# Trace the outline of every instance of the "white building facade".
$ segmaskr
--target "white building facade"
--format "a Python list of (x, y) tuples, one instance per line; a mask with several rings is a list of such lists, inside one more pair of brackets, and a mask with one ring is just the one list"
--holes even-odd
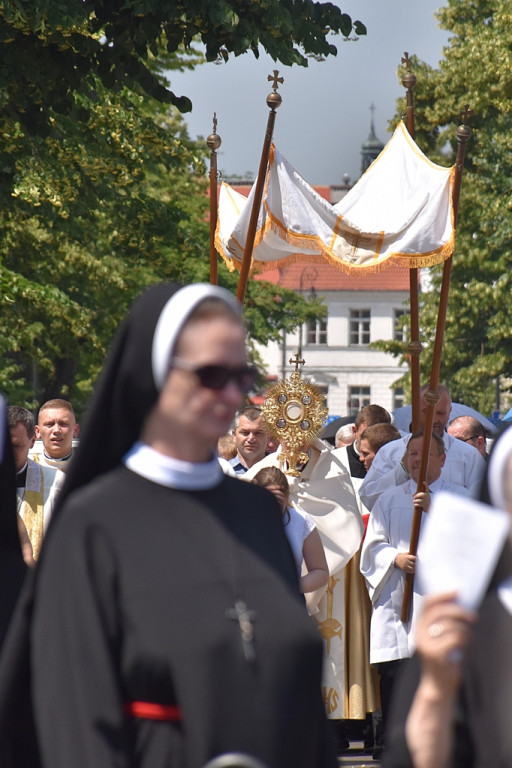
[(327, 311), (327, 317), (314, 323), (304, 324), (299, 332), (284, 335), (280, 343), (272, 342), (266, 347), (257, 347), (270, 377), (286, 378), (295, 368), (289, 361), (298, 352), (306, 364), (300, 368), (302, 376), (311, 379), (325, 392), (329, 416), (344, 416), (355, 414), (364, 405), (376, 403), (391, 411), (404, 405), (403, 390), (394, 385), (406, 370), (396, 357), (369, 347), (370, 343), (379, 340), (403, 340), (403, 332), (399, 325), (399, 316), (408, 311), (409, 293), (409, 273), (407, 269), (388, 268), (375, 273), (362, 270), (355, 276), (349, 275), (326, 263), (305, 266), (299, 264), (281, 269), (271, 269), (257, 277), (282, 286), (300, 291), (306, 296), (313, 290), (317, 297), (323, 298)]

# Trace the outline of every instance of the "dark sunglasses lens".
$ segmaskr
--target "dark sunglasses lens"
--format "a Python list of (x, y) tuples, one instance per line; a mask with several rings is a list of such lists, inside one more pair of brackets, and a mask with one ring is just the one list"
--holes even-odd
[(219, 390), (223, 389), (228, 382), (230, 373), (228, 369), (222, 366), (210, 365), (212, 366), (205, 366), (196, 370), (196, 374), (198, 375), (202, 386), (210, 389)]
[(245, 392), (249, 391), (256, 380), (257, 374), (256, 370), (249, 367), (245, 367), (237, 369), (220, 366), (213, 365), (209, 366), (205, 366), (196, 370), (196, 373), (200, 380), (202, 386), (214, 390), (222, 390), (230, 380), (235, 381), (238, 387)]

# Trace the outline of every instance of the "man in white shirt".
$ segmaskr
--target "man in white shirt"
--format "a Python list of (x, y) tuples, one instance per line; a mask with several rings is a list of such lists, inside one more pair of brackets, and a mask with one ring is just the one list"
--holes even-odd
[[(438, 386), (439, 399), (434, 410), (433, 433), (442, 438), (445, 446), (446, 460), (442, 469), (442, 477), (447, 481), (467, 488), (472, 497), (477, 497), (486, 465), (482, 457), (474, 447), (454, 438), (445, 432), (451, 412), (451, 397), (445, 386)], [(410, 437), (408, 434), (401, 439), (390, 442), (379, 450), (359, 490), (360, 497), (365, 506), (371, 510), (382, 492), (406, 482), (410, 476), (402, 460)], [(421, 427), (425, 421), (427, 406), (424, 396), (429, 387), (423, 387), (420, 393), (421, 415)]]

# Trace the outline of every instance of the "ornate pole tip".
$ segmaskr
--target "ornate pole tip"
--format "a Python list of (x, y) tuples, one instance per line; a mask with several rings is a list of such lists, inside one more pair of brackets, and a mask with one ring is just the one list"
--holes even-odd
[(465, 124), (461, 124), (456, 131), (456, 136), (457, 140), (461, 143), (465, 143), (469, 141), (472, 135), (472, 131), (471, 127)]
[(271, 92), (267, 97), (266, 102), (268, 107), (273, 110), (277, 109), (281, 105), (282, 101), (281, 95), (277, 92)]
[(217, 123), (218, 123), (217, 119), (216, 112), (214, 112), (213, 119), (213, 132), (207, 137), (206, 142), (208, 146), (212, 152), (216, 150), (220, 147), (221, 143), (221, 139), (217, 132)]
[(462, 123), (466, 124), (469, 118), (473, 113), (473, 112), (474, 111), (469, 108), (469, 104), (465, 104), (464, 109), (459, 112), (459, 117)]
[(269, 108), (273, 110), (277, 109), (282, 103), (282, 98), (278, 92), (277, 93), (278, 84), (284, 84), (284, 78), (279, 76), (278, 70), (274, 70), (273, 75), (268, 75), (267, 80), (272, 83), (273, 92), (269, 94), (266, 101)]
[(411, 61), (410, 63), (409, 53), (406, 51), (401, 59), (401, 64), (405, 64), (407, 71), (410, 71), (410, 67)]
[(221, 145), (221, 138), (218, 134), (212, 133), (207, 137), (206, 142), (211, 151), (217, 150)]
[(403, 86), (407, 89), (413, 89), (416, 83), (416, 77), (411, 70), (411, 61), (408, 52), (404, 52), (404, 56), (401, 58), (401, 62), (406, 68), (406, 72), (402, 78), (402, 82)]
[(467, 123), (468, 118), (473, 114), (473, 110), (469, 109), (469, 105), (466, 104), (463, 111), (459, 112), (459, 117), (462, 122), (457, 129), (456, 134), (457, 140), (461, 143), (466, 143), (471, 138), (472, 134), (472, 129)]
[(411, 72), (409, 71), (403, 76), (402, 81), (403, 86), (407, 89), (411, 89), (415, 86), (417, 79), (415, 75)]

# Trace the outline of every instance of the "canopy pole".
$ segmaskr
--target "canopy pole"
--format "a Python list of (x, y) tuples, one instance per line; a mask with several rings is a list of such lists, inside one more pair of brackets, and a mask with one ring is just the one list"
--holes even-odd
[(282, 97), (277, 91), (278, 83), (284, 83), (284, 78), (278, 77), (279, 72), (275, 69), (273, 75), (268, 75), (268, 81), (272, 82), (273, 91), (267, 96), (266, 103), (270, 110), (264, 140), (250, 218), (249, 222), (237, 289), (237, 298), (243, 303), (245, 296), (252, 259), (253, 249), (264, 186), (275, 122), (276, 110), (282, 103)]
[[(419, 268), (410, 268), (409, 272), (410, 314), (410, 339), (408, 350), (411, 378), (411, 401), (412, 409), (411, 432), (417, 432), (420, 427), (420, 356), (422, 348), (419, 338), (419, 298), (418, 294)], [(406, 72), (401, 81), (406, 90), (406, 119), (407, 129), (412, 139), (415, 140), (415, 127), (413, 89), (416, 83), (416, 77), (412, 71), (408, 52), (405, 52), (400, 62), (406, 66)]]
[[(420, 470), (416, 492), (423, 491), (430, 448), (435, 406), (439, 398), (437, 390), (439, 379), (444, 335), (453, 258), (453, 254), (444, 263), (435, 339), (429, 389), (425, 394), (425, 399), (427, 407), (424, 429)], [(458, 145), (452, 194), (452, 204), (454, 223), (454, 229), (457, 223), (461, 187), (466, 147), (472, 133), (471, 129), (466, 123), (470, 114), (469, 105), (465, 105), (464, 112), (459, 113), (462, 123), (458, 128), (456, 134)], [(414, 579), (414, 574), (407, 573), (405, 580), (401, 614), (401, 619), (404, 623), (409, 620), (410, 616)], [(409, 550), (409, 554), (416, 555), (418, 546), (422, 515), (422, 508), (415, 505)]]
[(213, 133), (207, 137), (206, 142), (211, 151), (210, 156), (210, 169), (209, 173), (210, 189), (210, 284), (214, 285), (218, 285), (218, 256), (215, 244), (215, 237), (218, 215), (218, 201), (217, 188), (218, 182), (217, 159), (217, 154), (216, 150), (221, 146), (221, 137), (216, 133), (217, 125), (216, 113), (214, 113), (213, 120)]

